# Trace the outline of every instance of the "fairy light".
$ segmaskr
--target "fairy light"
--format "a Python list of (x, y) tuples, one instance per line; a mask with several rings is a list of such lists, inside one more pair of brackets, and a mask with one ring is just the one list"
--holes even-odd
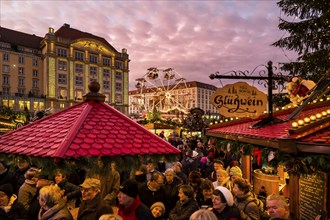
[(314, 121), (316, 120), (316, 116), (315, 115), (311, 115), (310, 118), (313, 122)]
[(327, 116), (327, 112), (326, 111), (322, 111), (322, 113), (321, 113), (323, 117), (326, 116)]
[(302, 126), (303, 124), (304, 126), (304, 120), (298, 120), (298, 125)]
[(322, 115), (321, 113), (317, 113), (316, 116), (317, 119), (319, 119), (323, 116)]
[(297, 122), (293, 122), (292, 125), (293, 128), (298, 128), (298, 123)]
[(310, 123), (311, 119), (307, 117), (305, 118), (304, 119), (305, 124), (306, 123)]

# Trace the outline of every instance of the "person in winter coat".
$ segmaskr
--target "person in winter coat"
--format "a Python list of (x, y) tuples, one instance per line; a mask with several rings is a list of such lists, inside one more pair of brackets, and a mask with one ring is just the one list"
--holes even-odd
[(138, 183), (133, 179), (129, 179), (122, 184), (119, 189), (118, 200), (118, 215), (122, 217), (123, 219), (124, 220), (151, 220), (154, 218), (153, 217), (149, 208), (141, 202), (139, 197), (138, 194)]
[(179, 188), (179, 192), (178, 194), (179, 200), (176, 204), (176, 205), (171, 211), (169, 215), (169, 220), (189, 220), (189, 218), (193, 213), (199, 209), (197, 202), (194, 197), (194, 190), (191, 186), (187, 185), (181, 185)]
[(79, 206), (81, 196), (80, 187), (71, 183), (67, 181), (67, 175), (63, 170), (59, 169), (55, 171), (55, 182), (57, 185), (62, 191), (63, 197), (66, 202), (69, 206), (70, 203), (70, 207), (74, 208), (78, 206)]
[(0, 220), (21, 219), (27, 219), (28, 215), (22, 204), (18, 202), (17, 197), (14, 193), (13, 195), (14, 190), (12, 186), (9, 184), (5, 184), (0, 186)]
[(91, 178), (86, 178), (84, 182), (80, 185), (81, 189), (82, 198), (82, 202), (79, 209), (78, 214), (77, 220), (87, 220), (98, 219), (104, 214), (113, 214), (113, 211), (111, 207), (107, 203), (102, 200), (100, 192), (100, 181), (99, 179)]
[(213, 183), (214, 188), (219, 187), (217, 186), (222, 186), (226, 187), (229, 191), (232, 191), (231, 183), (230, 181), (230, 177), (226, 170), (222, 169), (221, 169), (217, 171), (217, 180), (214, 182)]
[(219, 220), (241, 220), (241, 216), (240, 211), (234, 203), (234, 199), (232, 194), (227, 188), (222, 186), (219, 186), (215, 189), (212, 201), (213, 205), (212, 212), (216, 215)]
[(69, 210), (66, 205), (66, 203), (63, 199), (61, 192), (61, 190), (58, 186), (54, 185), (50, 185), (48, 186), (44, 186), (44, 187), (40, 189), (39, 196), (39, 202), (41, 207), (39, 212), (38, 219), (41, 220), (73, 220), (73, 218)]
[(235, 197), (235, 203), (240, 210), (242, 211), (241, 213), (242, 219), (247, 220), (258, 220), (260, 219), (259, 208), (256, 202), (253, 201), (257, 201), (251, 192), (251, 185), (245, 179), (241, 178), (238, 178), (234, 180), (233, 185), (234, 183), (233, 189), (232, 191)]
[(14, 174), (11, 172), (9, 170), (6, 164), (2, 161), (0, 161), (0, 185), (9, 184), (13, 186), (14, 187), (15, 187), (15, 183)]
[(36, 185), (37, 177), (39, 174), (40, 170), (39, 170), (36, 168), (31, 168), (25, 173), (24, 178), (25, 176), (25, 181), (20, 188), (18, 192), (18, 200), (24, 207), (26, 211), (28, 211), (31, 203), (33, 198), (37, 191)]
[(198, 204), (201, 208), (205, 208), (212, 207), (212, 200), (214, 189), (213, 184), (210, 180), (206, 179), (201, 183), (200, 187), (202, 191), (202, 194), (198, 197), (196, 197)]
[(182, 181), (180, 178), (176, 177), (176, 174), (173, 169), (169, 168), (165, 171), (164, 196), (165, 196), (165, 200), (166, 214), (165, 216), (168, 216), (169, 212), (173, 209), (175, 205), (178, 200), (178, 188), (181, 184), (182, 186)]

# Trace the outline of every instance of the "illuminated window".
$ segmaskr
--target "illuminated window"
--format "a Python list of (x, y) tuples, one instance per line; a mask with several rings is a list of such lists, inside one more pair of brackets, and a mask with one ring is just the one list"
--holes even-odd
[(30, 101), (18, 101), (19, 107), (20, 110), (24, 110), (26, 107), (29, 111), (30, 107)]
[(15, 104), (15, 101), (13, 100), (8, 100), (4, 99), (3, 101), (2, 99), (2, 105), (10, 108), (13, 108)]
[(44, 102), (39, 102), (35, 101), (34, 103), (33, 101), (33, 110), (44, 110)]
[(61, 70), (67, 70), (67, 62), (65, 61), (59, 60), (58, 63), (58, 69)]
[(19, 67), (18, 70), (18, 74), (20, 75), (24, 75), (24, 71), (25, 73), (24, 68), (25, 67)]
[(65, 107), (64, 103), (60, 103), (60, 109), (66, 108)]
[(38, 77), (38, 70), (34, 69), (33, 68), (32, 74), (34, 77)]
[(60, 89), (59, 92), (59, 98), (62, 99), (67, 99), (67, 90), (65, 89)]
[(76, 90), (75, 93), (75, 99), (79, 101), (80, 100), (82, 100), (83, 93), (84, 92), (80, 90)]
[(110, 95), (108, 94), (104, 94), (105, 96), (105, 102), (110, 102)]

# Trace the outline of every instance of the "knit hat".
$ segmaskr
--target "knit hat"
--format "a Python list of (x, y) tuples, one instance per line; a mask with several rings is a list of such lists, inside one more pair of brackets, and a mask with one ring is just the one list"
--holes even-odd
[(99, 180), (95, 178), (86, 178), (84, 182), (80, 185), (83, 188), (88, 189), (93, 187), (96, 188), (100, 188), (100, 180)]
[(225, 199), (228, 206), (233, 206), (234, 202), (233, 196), (231, 192), (225, 187), (221, 186), (219, 186), (215, 188), (215, 190), (219, 190), (221, 192)]
[(159, 207), (162, 208), (163, 212), (162, 210), (162, 217), (165, 213), (165, 209), (166, 211), (164, 204), (161, 202), (157, 202), (153, 204), (150, 209), (152, 211), (155, 207)]
[(207, 163), (207, 157), (202, 157), (200, 160), (201, 163)]
[(130, 179), (126, 181), (120, 186), (119, 191), (125, 194), (130, 197), (135, 198), (137, 197), (138, 191), (138, 184), (135, 180), (131, 179)]
[(12, 196), (14, 191), (12, 186), (9, 184), (4, 184), (0, 186), (0, 191), (5, 193), (10, 199), (11, 197)]
[(230, 176), (236, 175), (242, 177), (242, 173), (241, 169), (237, 166), (233, 166), (235, 167), (230, 168)]

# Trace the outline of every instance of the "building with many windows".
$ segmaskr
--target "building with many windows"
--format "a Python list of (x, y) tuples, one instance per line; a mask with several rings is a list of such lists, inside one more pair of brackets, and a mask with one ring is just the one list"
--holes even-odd
[[(195, 81), (181, 83), (170, 88), (165, 96), (172, 96), (170, 97), (177, 100), (172, 103), (178, 103), (182, 106), (181, 110), (185, 109), (185, 114), (187, 114), (191, 108), (199, 108), (204, 110), (205, 114), (213, 115), (217, 115), (218, 113), (217, 109), (212, 105), (210, 101), (210, 97), (217, 88), (215, 86)], [(152, 88), (148, 89), (140, 89), (129, 91), (129, 114), (132, 116), (138, 116), (143, 117), (145, 109), (151, 110), (154, 107), (150, 106), (154, 103), (156, 93), (159, 90)], [(143, 106), (143, 108), (140, 107)]]
[(51, 108), (56, 111), (69, 106), (82, 100), (82, 96), (88, 92), (88, 84), (92, 81), (98, 81), (101, 87), (99, 92), (106, 96), (106, 102), (113, 106), (125, 114), (128, 114), (128, 89), (129, 57), (126, 48), (119, 52), (103, 38), (70, 27), (70, 24), (65, 24), (56, 31), (50, 27), (47, 34), (43, 37), (20, 32), (2, 27), (0, 27), (0, 65), (2, 70), (0, 81), (0, 105), (9, 107), (16, 111), (22, 111), (27, 108), (30, 112)]

